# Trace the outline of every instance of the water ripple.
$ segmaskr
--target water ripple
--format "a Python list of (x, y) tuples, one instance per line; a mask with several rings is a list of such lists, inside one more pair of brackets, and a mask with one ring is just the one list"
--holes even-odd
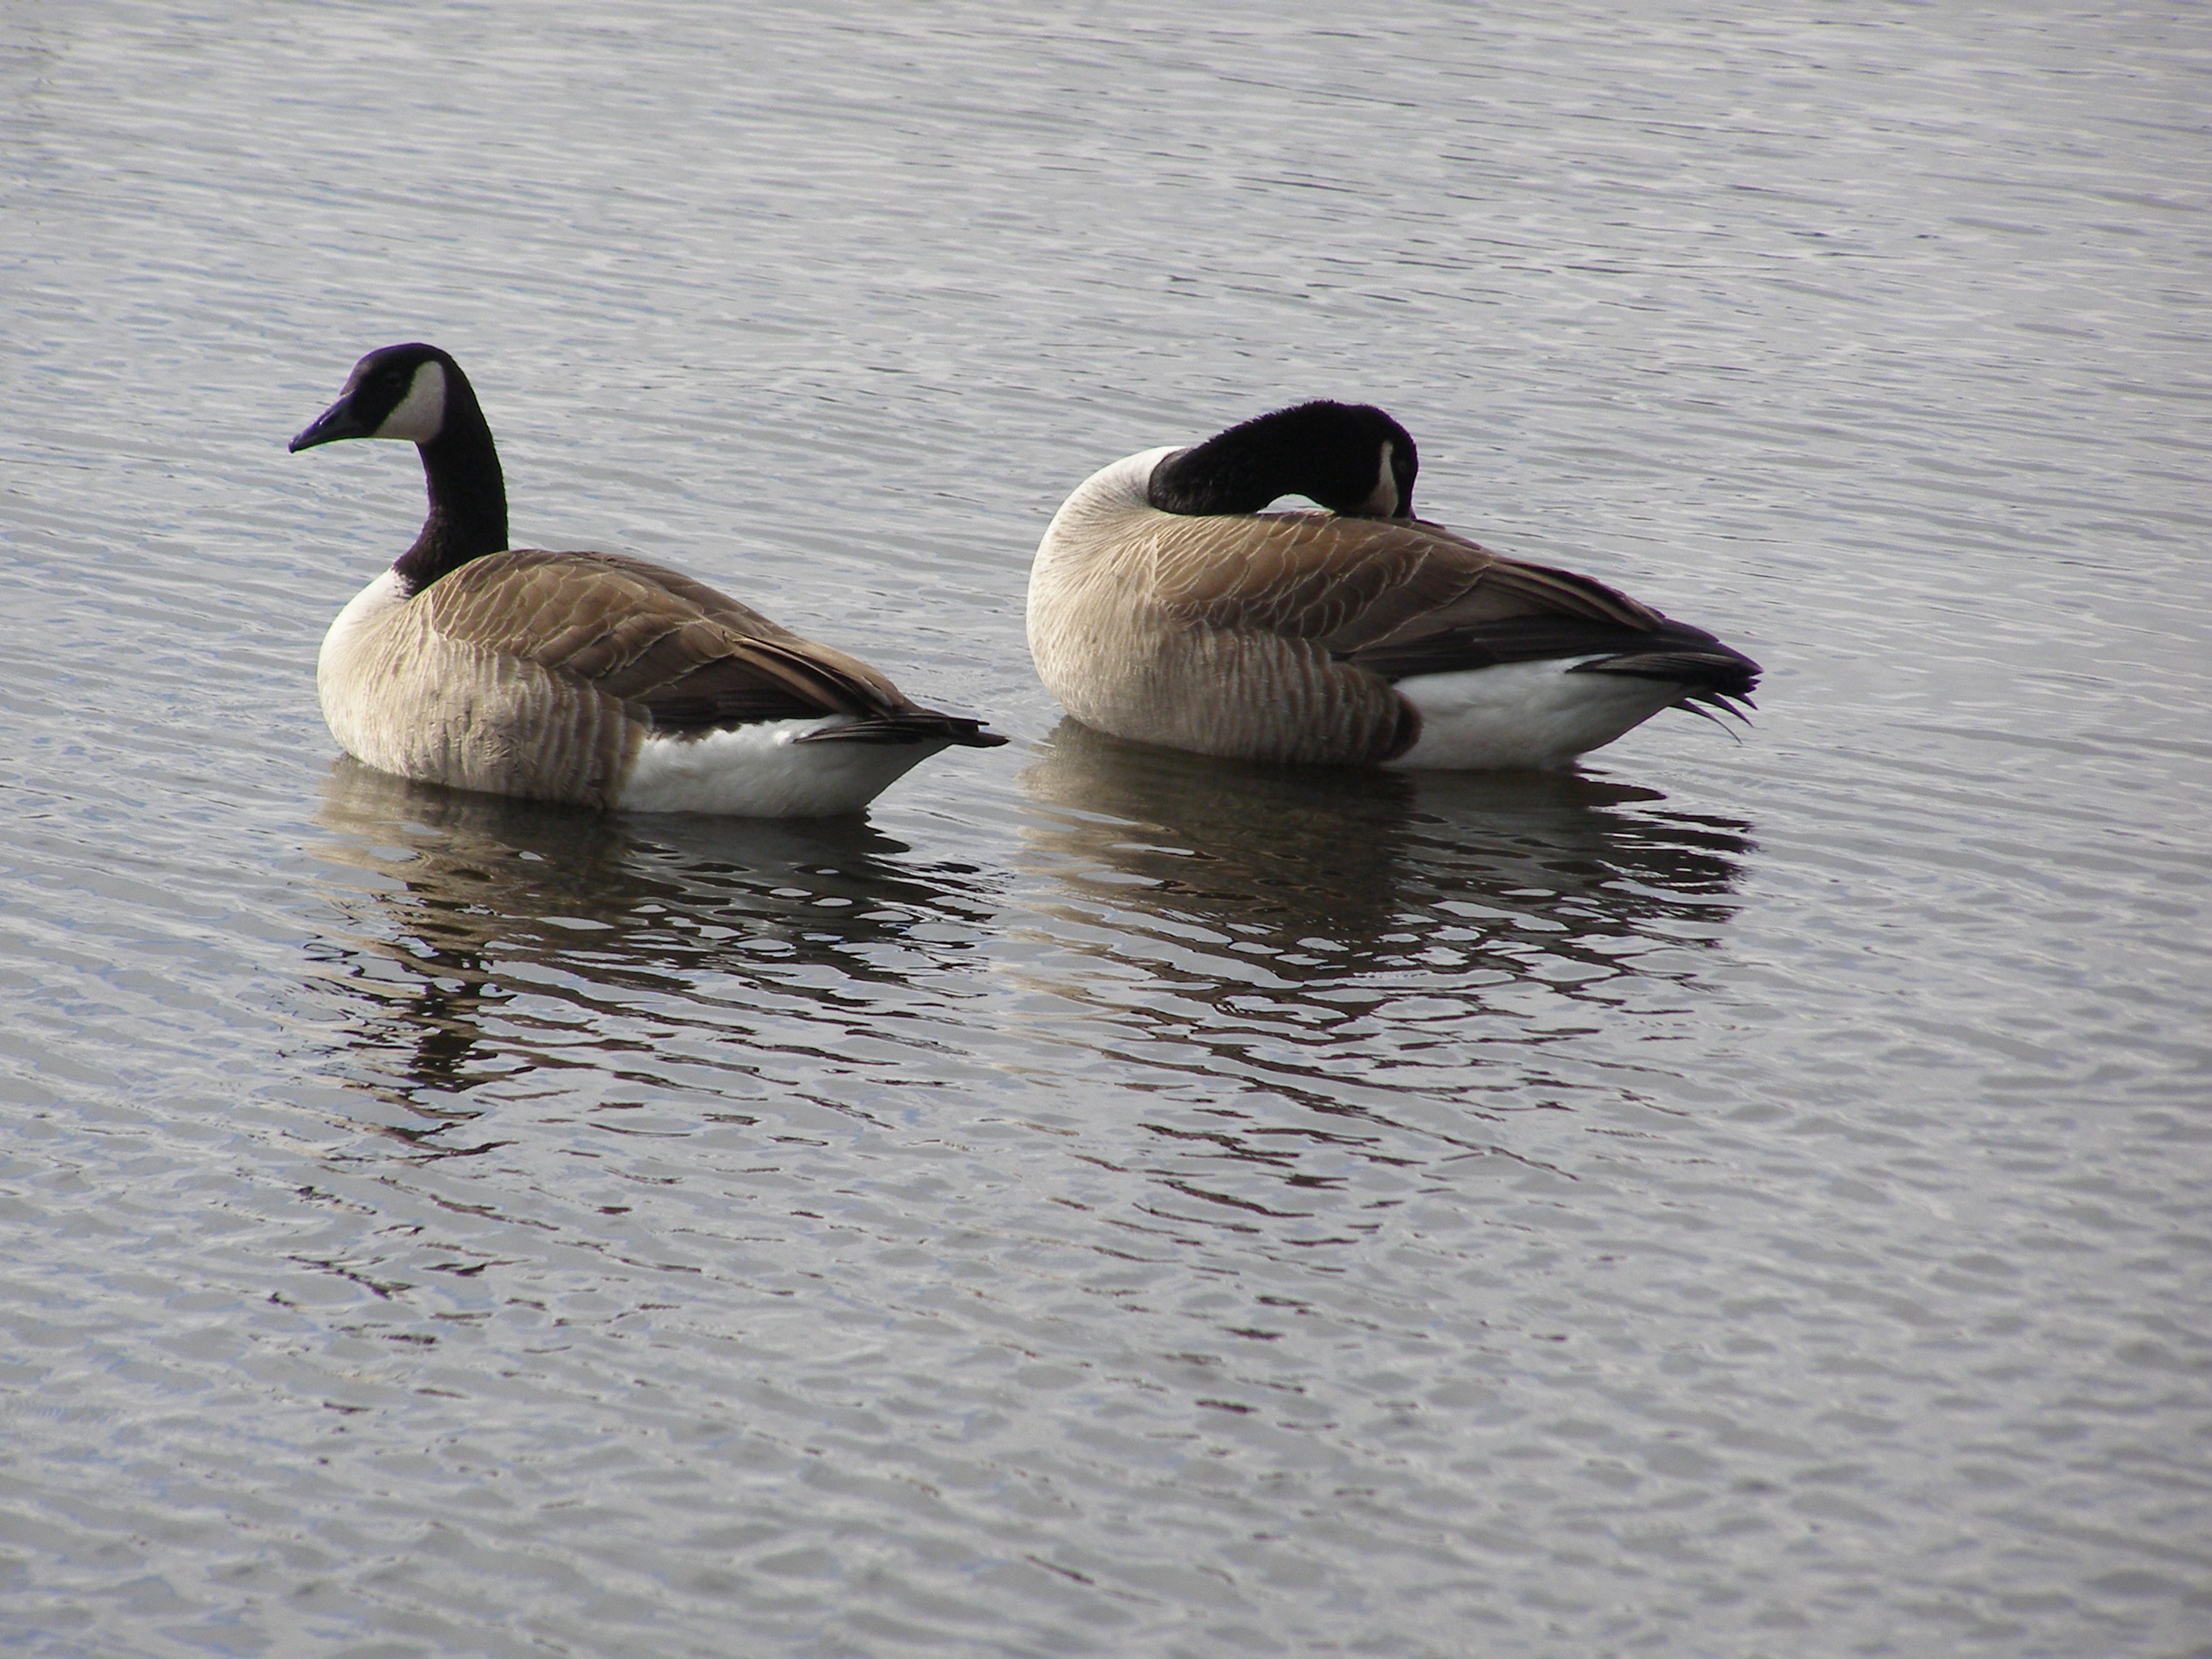
[[(1775, 1654), (2177, 1655), (2205, 1625), (2205, 1233), (2207, 702), (2201, 52), (2181, 12), (1796, 17), (1408, 4), (1381, 18), (1140, 3), (1084, 17), (965, 1), (858, 23), (789, 5), (402, 10), (352, 4), (196, 12), (90, 0), (14, 13), (0, 52), (13, 347), (0, 358), (0, 1205), (14, 1249), (1, 1314), (0, 1628), (26, 1654)], [(1094, 464), (1303, 395), (1379, 401), (1420, 435), (1427, 510), (1505, 550), (1590, 572), (1738, 642), (1771, 668), (1746, 743), (1662, 718), (1566, 778), (1408, 779), (1234, 767), (1123, 746), (1059, 723), (1023, 651), (1021, 578), (1046, 516)], [(313, 704), (315, 640), (419, 520), (420, 481), (393, 445), (282, 453), (360, 350), (427, 334), (461, 353), (498, 429), (521, 540), (628, 551), (690, 569), (1020, 740), (917, 770), (859, 824), (781, 826), (595, 818), (406, 785), (337, 761)]]

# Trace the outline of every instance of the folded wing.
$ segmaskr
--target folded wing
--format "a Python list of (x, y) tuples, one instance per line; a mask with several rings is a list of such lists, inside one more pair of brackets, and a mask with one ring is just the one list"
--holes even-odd
[(1157, 595), (1178, 621), (1229, 633), (1255, 633), (1310, 641), (1340, 662), (1392, 681), (1522, 662), (1590, 656), (1586, 671), (1632, 674), (1741, 698), (1755, 683), (1756, 667), (1704, 631), (1671, 620), (1603, 583), (1570, 572), (1505, 558), (1430, 523), (1295, 512), (1240, 518), (1192, 518), (1160, 528), (1154, 550)]
[(1006, 741), (972, 719), (922, 708), (910, 701), (884, 676), (845, 653), (810, 641), (702, 583), (647, 561), (611, 554), (512, 550), (473, 560), (433, 584), (422, 597), (441, 636), (536, 664), (558, 678), (619, 702), (656, 733), (684, 737), (755, 722), (845, 716), (843, 723), (809, 735), (812, 739), (897, 743), (938, 740), (985, 747)]

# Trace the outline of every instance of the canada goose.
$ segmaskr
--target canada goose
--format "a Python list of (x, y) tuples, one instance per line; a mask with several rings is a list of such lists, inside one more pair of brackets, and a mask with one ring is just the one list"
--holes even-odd
[[(1046, 530), (1032, 571), (1027, 601), (1028, 641), (1043, 683), (1075, 718), (1116, 737), (1206, 754), (1262, 760), (1451, 770), (1561, 767), (1673, 705), (1737, 714), (1758, 680), (1758, 666), (1703, 630), (1675, 621), (1590, 578), (1502, 557), (1412, 513), (1418, 452), (1406, 429), (1378, 408), (1318, 401), (1260, 416), (1191, 448), (1148, 449), (1097, 471), (1067, 499)], [(1278, 497), (1303, 494), (1328, 511), (1262, 512)]]
[(407, 778), (494, 793), (634, 811), (806, 818), (856, 812), (917, 762), (951, 744), (987, 748), (1007, 741), (972, 719), (919, 707), (855, 657), (806, 640), (697, 580), (641, 559), (599, 552), (509, 550), (504, 479), (491, 434), (467, 376), (445, 351), (417, 342), (381, 348), (361, 359), (333, 405), (290, 442), (292, 452), (348, 438), (406, 439), (418, 444), (429, 491), (429, 516), (415, 545), (344, 607), (325, 637), (317, 667), (319, 700), (333, 737), (362, 762)]

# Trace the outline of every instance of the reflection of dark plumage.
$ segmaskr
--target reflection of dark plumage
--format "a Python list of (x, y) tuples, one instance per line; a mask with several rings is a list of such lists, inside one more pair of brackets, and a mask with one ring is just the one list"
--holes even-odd
[(365, 1015), (356, 1039), (374, 1075), (419, 1110), (515, 1070), (514, 1044), (486, 1038), (485, 1025), (514, 997), (512, 970), (526, 964), (532, 995), (570, 997), (585, 1018), (608, 997), (690, 997), (698, 981), (751, 965), (820, 962), (855, 981), (899, 979), (884, 950), (919, 923), (952, 920), (970, 928), (993, 907), (969, 868), (904, 863), (905, 845), (858, 820), (786, 822), (702, 818), (623, 821), (585, 810), (413, 784), (346, 759), (334, 767), (316, 821), (329, 833), (316, 850), (326, 861), (365, 872), (373, 881), (335, 889), (352, 922), (318, 949)]
[[(1566, 773), (1404, 777), (1214, 760), (1120, 742), (1068, 719), (1020, 780), (1038, 810), (1025, 833), (1028, 868), (1058, 889), (1056, 937), (1101, 971), (1062, 970), (1038, 984), (1150, 1076), (1144, 1125), (1158, 1140), (1146, 1169), (1171, 1192), (1155, 1214), (1178, 1227), (1236, 1224), (1253, 1171), (1272, 1173), (1269, 1203), (1290, 1213), (1313, 1213), (1307, 1154), (1405, 1165), (1416, 1148), (1518, 1158), (1475, 1126), (1498, 1103), (1546, 1103), (1552, 1043), (1563, 1031), (1608, 1021), (1645, 951), (1683, 945), (1726, 916), (1748, 826), (1666, 811), (1661, 795)], [(1686, 971), (1672, 950), (1664, 977)]]
[(1441, 929), (1466, 932), (1469, 901), (1560, 927), (1546, 948), (1611, 966), (1618, 955), (1592, 953), (1584, 940), (1632, 936), (1657, 921), (1710, 916), (1732, 884), (1747, 826), (1651, 810), (1663, 797), (1568, 773), (1411, 778), (1221, 761), (1118, 742), (1068, 719), (1021, 782), (1045, 814), (1029, 843), (1061, 881), (1111, 907), (1130, 927), (1198, 925), (1286, 950), (1315, 935), (1348, 952), (1333, 962), (1412, 962)]

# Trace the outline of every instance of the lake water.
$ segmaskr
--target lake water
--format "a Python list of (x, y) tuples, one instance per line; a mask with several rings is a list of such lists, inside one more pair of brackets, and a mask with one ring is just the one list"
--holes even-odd
[[(1034, 7), (146, 5), (0, 6), (0, 358), (1, 1215), (0, 1648), (39, 1656), (2086, 1656), (2212, 1654), (2212, 1027), (2208, 52), (2203, 8), (1305, 5)], [(1050, 511), (1096, 465), (1317, 394), (1380, 402), (1420, 439), (1423, 511), (1500, 546), (1608, 578), (1769, 665), (1744, 742), (1670, 715), (1560, 777), (1411, 778), (1250, 770), (1120, 746), (1059, 723), (1022, 644), (1026, 566)], [(519, 544), (612, 548), (677, 564), (1016, 738), (924, 764), (860, 820), (824, 826), (599, 819), (403, 785), (340, 758), (313, 704), (313, 654), (331, 615), (413, 537), (421, 475), (399, 445), (284, 452), (366, 348), (422, 337), (471, 371), (504, 450)]]

